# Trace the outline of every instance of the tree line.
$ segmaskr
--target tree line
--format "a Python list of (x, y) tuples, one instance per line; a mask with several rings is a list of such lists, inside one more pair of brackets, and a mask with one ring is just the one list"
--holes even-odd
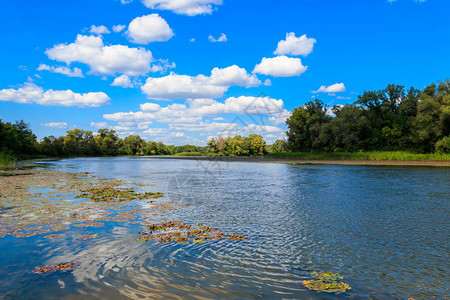
[(419, 153), (450, 153), (450, 80), (427, 86), (423, 91), (412, 88), (406, 90), (404, 86), (396, 85), (389, 85), (384, 89), (376, 91), (365, 91), (355, 103), (328, 108), (322, 101), (317, 99), (294, 109), (287, 121), (287, 141), (279, 140), (268, 146), (261, 135), (252, 134), (248, 136), (222, 137), (213, 138), (203, 147), (192, 145), (175, 146), (153, 141), (146, 141), (138, 135), (131, 135), (121, 139), (114, 130), (101, 129), (95, 134), (91, 131), (76, 129), (68, 130), (65, 136), (58, 137), (50, 136), (46, 137), (39, 142), (28, 124), (23, 121), (12, 123), (0, 120), (0, 153), (16, 156), (18, 159), (39, 156), (55, 157), (74, 156), (160, 155), (174, 155), (182, 153), (208, 153), (227, 156), (259, 156), (271, 152), (335, 152), (386, 151), (398, 150)]
[(384, 89), (376, 91), (365, 91), (354, 103), (343, 106), (326, 107), (322, 101), (318, 100), (311, 101), (293, 110), (286, 122), (288, 129), (288, 147), (291, 152), (347, 152), (370, 151), (408, 151), (418, 153), (450, 153), (450, 79), (437, 84), (433, 83), (422, 91), (412, 88), (406, 90), (404, 86), (396, 85), (389, 85)]
[(28, 125), (23, 121), (14, 122), (16, 123), (5, 122), (0, 119), (0, 152), (22, 158), (35, 157), (40, 155), (50, 157), (83, 156), (107, 156), (130, 155), (171, 155), (183, 152), (204, 152), (206, 147), (202, 147), (191, 145), (176, 146), (170, 145), (166, 145), (161, 142), (146, 141), (137, 135), (131, 135), (121, 139), (114, 130), (105, 129), (101, 129), (95, 134), (91, 131), (83, 130), (75, 128), (67, 131), (65, 136), (56, 137), (50, 136), (43, 138), (39, 143)]
[(174, 155), (182, 153), (196, 153), (200, 154), (211, 153), (219, 155), (229, 155), (244, 156), (263, 155), (266, 151), (266, 143), (261, 135), (252, 134), (247, 137), (238, 136), (231, 138), (224, 138), (220, 137), (211, 140), (207, 146), (184, 145), (180, 146), (168, 145), (161, 142), (146, 141), (138, 135), (129, 135), (122, 140), (114, 130), (106, 129), (99, 129), (96, 134), (90, 131), (75, 128), (66, 132), (66, 135), (58, 137), (52, 136), (44, 137), (39, 143), (28, 124), (23, 121), (19, 121), (14, 123), (4, 122), (0, 119), (0, 153), (16, 156), (18, 159), (29, 158), (38, 156), (55, 157), (84, 156), (111, 156), (128, 155), (132, 156), (155, 155)]

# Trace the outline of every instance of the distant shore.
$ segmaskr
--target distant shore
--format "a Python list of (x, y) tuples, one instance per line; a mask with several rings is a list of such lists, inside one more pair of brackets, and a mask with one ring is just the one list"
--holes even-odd
[(422, 166), (445, 167), (450, 167), (450, 161), (430, 161), (408, 160), (337, 160), (315, 159), (305, 159), (283, 158), (252, 157), (234, 157), (216, 156), (212, 157), (204, 156), (146, 156), (149, 157), (159, 159), (170, 159), (199, 160), (212, 161), (235, 162), (264, 163), (296, 164), (300, 165), (313, 164), (323, 164), (346, 165), (361, 165), (384, 166)]

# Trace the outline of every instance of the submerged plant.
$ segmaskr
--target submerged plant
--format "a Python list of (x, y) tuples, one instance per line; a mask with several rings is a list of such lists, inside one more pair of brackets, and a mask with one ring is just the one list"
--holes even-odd
[(335, 293), (345, 292), (351, 289), (350, 285), (342, 281), (343, 277), (337, 273), (315, 271), (310, 275), (316, 280), (303, 281), (303, 285), (308, 289), (320, 292)]

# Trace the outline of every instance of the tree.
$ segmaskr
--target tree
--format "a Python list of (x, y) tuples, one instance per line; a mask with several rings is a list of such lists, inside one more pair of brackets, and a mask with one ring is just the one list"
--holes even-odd
[(450, 134), (450, 80), (442, 82), (437, 86), (433, 84), (427, 87), (420, 96), (420, 101), (418, 105), (418, 111), (416, 121), (417, 147), (423, 152), (430, 152), (435, 150), (437, 142)]
[(289, 129), (287, 132), (289, 148), (293, 151), (313, 151), (319, 148), (321, 144), (319, 136), (320, 136), (320, 129), (323, 123), (327, 123), (332, 118), (326, 115), (326, 107), (321, 100), (315, 100), (307, 103), (301, 107), (295, 108), (286, 122)]
[(124, 139), (123, 147), (125, 151), (125, 154), (130, 155), (142, 155), (144, 154), (143, 149), (145, 145), (145, 141), (138, 135), (130, 135)]
[(266, 143), (261, 135), (251, 134), (245, 139), (248, 143), (248, 149), (249, 155), (256, 156), (261, 156), (265, 154), (265, 149)]
[(97, 145), (98, 146), (99, 154), (102, 155), (114, 156), (119, 154), (119, 150), (121, 146), (121, 142), (115, 130), (103, 129), (99, 129), (98, 131), (98, 135), (94, 138)]

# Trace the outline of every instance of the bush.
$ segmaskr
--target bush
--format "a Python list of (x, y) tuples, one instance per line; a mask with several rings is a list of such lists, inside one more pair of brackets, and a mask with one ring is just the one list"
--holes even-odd
[(442, 154), (446, 153), (450, 153), (450, 136), (446, 136), (437, 142), (435, 146), (436, 153)]

